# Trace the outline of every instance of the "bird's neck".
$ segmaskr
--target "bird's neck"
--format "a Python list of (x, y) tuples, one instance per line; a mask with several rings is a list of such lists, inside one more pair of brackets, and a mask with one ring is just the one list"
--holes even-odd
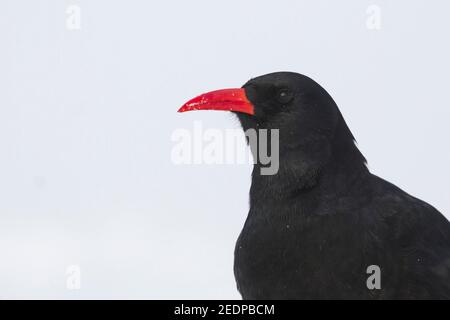
[[(306, 144), (297, 149), (291, 150), (280, 148), (278, 173), (271, 175), (261, 175), (261, 164), (255, 164), (252, 176), (252, 184), (250, 196), (250, 202), (262, 199), (284, 200), (295, 197), (307, 197), (312, 195), (316, 197), (326, 193), (350, 193), (357, 187), (355, 182), (360, 181), (369, 174), (364, 157), (355, 144), (353, 136), (342, 117), (334, 132), (333, 137), (326, 142), (322, 141), (313, 141), (310, 145)], [(316, 150), (312, 156), (308, 153), (311, 149)], [(281, 139), (280, 145), (284, 144)]]

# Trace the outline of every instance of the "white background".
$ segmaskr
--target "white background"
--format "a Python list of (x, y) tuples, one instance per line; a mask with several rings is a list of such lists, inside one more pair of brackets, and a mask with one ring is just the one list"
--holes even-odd
[[(256, 1), (191, 1), (27, 0), (2, 0), (0, 6), (0, 298), (238, 298), (232, 269), (234, 244), (247, 215), (251, 165), (176, 166), (171, 162), (172, 132), (178, 128), (192, 129), (194, 120), (201, 120), (206, 128), (237, 128), (237, 122), (230, 114), (222, 112), (195, 112), (179, 114), (175, 111), (185, 100), (208, 90), (240, 86), (250, 78), (270, 72), (286, 70), (307, 74), (325, 87), (336, 100), (373, 172), (433, 205), (449, 217), (450, 209), (449, 93), (450, 49), (448, 42), (450, 25), (448, 1)], [(78, 5), (81, 9), (81, 30), (71, 30), (66, 27), (68, 5)], [(374, 4), (381, 8), (381, 30), (370, 30), (366, 25), (368, 6)], [(81, 267), (81, 289), (68, 290), (66, 270), (71, 264)]]

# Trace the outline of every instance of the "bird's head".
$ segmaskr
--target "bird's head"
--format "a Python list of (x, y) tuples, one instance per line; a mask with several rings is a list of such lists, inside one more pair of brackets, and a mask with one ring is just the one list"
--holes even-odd
[(253, 129), (280, 129), (283, 136), (293, 136), (296, 141), (308, 139), (315, 135), (326, 136), (331, 136), (339, 120), (340, 114), (332, 98), (318, 83), (306, 76), (291, 72), (277, 72), (258, 77), (250, 80), (241, 88), (217, 90), (203, 94), (185, 103), (178, 111), (182, 112), (196, 110), (218, 110), (235, 112), (244, 130)]
[(300, 171), (319, 170), (326, 163), (338, 157), (348, 160), (352, 159), (348, 153), (356, 155), (358, 161), (364, 162), (365, 160), (354, 145), (354, 139), (343, 118), (335, 102), (325, 89), (308, 77), (294, 72), (278, 72), (261, 76), (250, 80), (241, 88), (218, 90), (203, 94), (189, 101), (180, 108), (179, 112), (195, 110), (221, 110), (235, 112), (244, 130), (255, 129), (279, 129), (279, 148), (281, 160), (292, 167), (293, 164), (298, 166)]

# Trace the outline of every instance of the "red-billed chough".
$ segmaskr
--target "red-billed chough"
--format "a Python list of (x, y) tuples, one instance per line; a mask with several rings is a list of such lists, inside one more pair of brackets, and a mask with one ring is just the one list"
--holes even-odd
[[(279, 129), (279, 168), (276, 174), (266, 175), (260, 170), (263, 165), (258, 160), (254, 165), (250, 195), (250, 211), (236, 245), (234, 270), (238, 288), (244, 299), (450, 299), (450, 224), (445, 217), (429, 204), (411, 196), (394, 185), (370, 173), (364, 157), (356, 146), (354, 138), (332, 97), (318, 84), (306, 76), (289, 72), (280, 72), (266, 75), (250, 80), (240, 89), (227, 89), (210, 92), (188, 101), (179, 111), (200, 110), (227, 110), (235, 112), (244, 130), (253, 129)], [(370, 286), (368, 279), (372, 274), (368, 271), (378, 269), (377, 286)]]

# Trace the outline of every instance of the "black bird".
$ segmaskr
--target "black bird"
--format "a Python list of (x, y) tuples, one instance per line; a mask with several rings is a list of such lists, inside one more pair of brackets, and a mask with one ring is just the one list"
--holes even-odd
[(238, 288), (244, 299), (450, 299), (450, 222), (432, 206), (408, 194), (392, 184), (370, 173), (364, 157), (355, 144), (355, 140), (332, 97), (317, 83), (304, 75), (288, 72), (277, 72), (252, 79), (240, 89), (224, 89), (204, 94), (186, 103), (179, 112), (205, 109), (234, 111), (244, 129), (279, 129), (279, 169), (275, 175), (263, 175), (260, 170), (264, 165), (258, 160), (254, 165), (250, 195), (250, 208), (246, 222), (236, 244), (234, 270)]

